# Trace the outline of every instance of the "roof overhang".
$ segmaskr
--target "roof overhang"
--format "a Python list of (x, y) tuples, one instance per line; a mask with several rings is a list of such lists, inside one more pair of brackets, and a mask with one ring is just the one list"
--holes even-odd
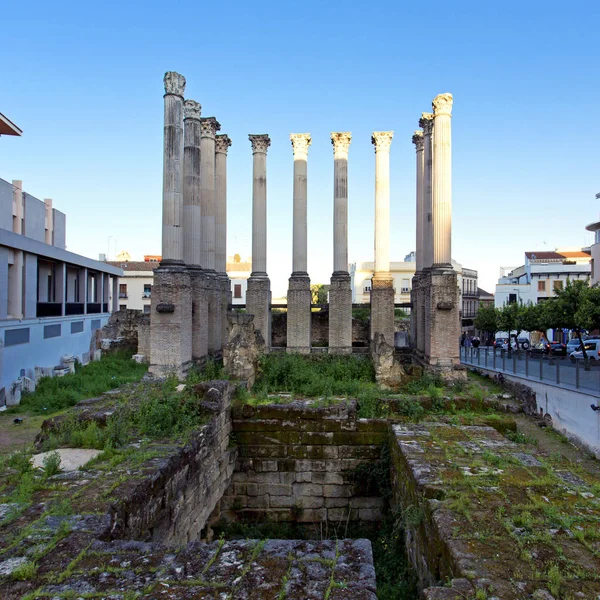
[(7, 117), (0, 113), (0, 135), (4, 135), (21, 136), (23, 132), (20, 128), (10, 121)]
[(594, 232), (600, 230), (600, 222), (596, 222), (586, 226), (586, 230), (589, 231)]

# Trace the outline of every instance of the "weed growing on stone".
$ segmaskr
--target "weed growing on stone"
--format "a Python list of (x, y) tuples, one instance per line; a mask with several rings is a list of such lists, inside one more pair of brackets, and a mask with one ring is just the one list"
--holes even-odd
[(28, 561), (21, 564), (14, 569), (11, 574), (12, 579), (19, 581), (23, 581), (32, 579), (35, 575), (37, 571), (37, 566), (33, 561)]
[(51, 477), (57, 474), (61, 471), (61, 460), (60, 456), (57, 452), (53, 452), (45, 457), (43, 461), (43, 472), (45, 477)]
[(92, 362), (85, 366), (78, 368), (75, 373), (66, 375), (64, 377), (42, 378), (38, 383), (35, 392), (24, 394), (20, 405), (9, 412), (27, 412), (31, 414), (51, 414), (65, 409), (74, 405), (81, 400), (97, 396), (109, 390), (117, 388), (125, 384), (139, 381), (147, 370), (147, 365), (138, 363), (131, 359), (130, 353), (123, 351), (118, 351), (103, 356), (101, 360)]

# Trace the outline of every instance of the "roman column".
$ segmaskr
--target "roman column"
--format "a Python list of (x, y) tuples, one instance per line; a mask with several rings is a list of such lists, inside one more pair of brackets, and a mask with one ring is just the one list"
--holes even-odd
[(183, 120), (183, 109), (185, 85), (185, 78), (180, 74), (173, 72), (166, 72), (164, 79), (165, 92), (164, 99), (164, 139), (163, 186), (162, 261), (170, 263), (183, 263), (183, 237), (182, 232), (183, 210), (182, 185), (183, 175), (183, 149), (184, 143)]
[(311, 144), (311, 134), (291, 134), (290, 138), (293, 150), (294, 162), (293, 203), (293, 271), (289, 280), (287, 318), (287, 351), (309, 354), (311, 349), (311, 302), (310, 279), (307, 272), (307, 159), (308, 149)]
[(416, 149), (416, 271), (412, 281), (411, 296), (411, 304), (412, 304), (410, 316), (411, 324), (411, 345), (419, 351), (423, 352), (423, 336), (421, 330), (423, 326), (423, 317), (420, 313), (420, 306), (422, 301), (422, 297), (420, 293), (420, 280), (423, 269), (424, 259), (425, 210), (424, 203), (424, 138), (423, 131), (418, 130), (413, 133), (412, 140)]
[(423, 240), (423, 248), (421, 270), (431, 268), (433, 261), (433, 215), (432, 192), (432, 172), (433, 150), (433, 137), (434, 117), (432, 113), (422, 113), (421, 117), (419, 121), (419, 125), (423, 130), (423, 201), (422, 222), (423, 232), (422, 236)]
[(193, 100), (184, 100), (184, 148), (183, 209), (184, 219), (183, 226), (184, 260), (191, 278), (192, 294), (192, 355), (194, 359), (200, 359), (208, 355), (208, 300), (204, 276), (202, 270), (202, 221), (201, 198), (201, 107), (199, 103)]
[(435, 134), (433, 140), (432, 187), (433, 219), (433, 262), (434, 268), (451, 268), (451, 221), (452, 199), (451, 176), (451, 113), (453, 100), (451, 94), (446, 93), (436, 96), (432, 103), (434, 111)]
[(390, 151), (393, 135), (391, 130), (381, 132), (373, 132), (371, 140), (375, 150), (375, 226), (374, 245), (375, 263), (374, 274), (372, 278), (371, 297), (370, 339), (374, 340), (377, 333), (383, 334), (386, 343), (394, 347), (394, 284), (390, 269), (389, 251), (390, 241)]
[(201, 127), (200, 153), (201, 208), (202, 214), (202, 247), (201, 258), (207, 292), (208, 316), (208, 353), (214, 355), (220, 352), (222, 347), (221, 328), (221, 300), (220, 288), (216, 276), (216, 214), (215, 191), (215, 140), (216, 132), (220, 130), (220, 125), (214, 117), (200, 119)]
[(154, 277), (151, 310), (150, 344), (150, 372), (158, 376), (173, 374), (183, 376), (191, 363), (192, 355), (192, 292), (190, 275), (183, 262), (183, 200), (182, 193), (184, 154), (183, 96), (185, 89), (185, 78), (176, 72), (167, 72), (164, 77), (164, 130), (162, 256), (161, 265), (154, 271)]
[(231, 303), (231, 286), (226, 270), (227, 252), (226, 247), (227, 225), (227, 152), (232, 143), (228, 135), (217, 135), (215, 149), (215, 166), (216, 170), (215, 181), (216, 205), (216, 261), (215, 266), (221, 294), (221, 338), (223, 346), (228, 341), (227, 324), (227, 316), (228, 308)]
[(352, 293), (348, 268), (348, 238), (347, 234), (348, 212), (348, 151), (352, 135), (348, 132), (332, 132), (331, 137), (334, 153), (334, 269), (331, 279), (329, 294), (329, 353), (348, 354), (352, 352)]
[(269, 352), (271, 343), (270, 330), (270, 283), (267, 273), (266, 264), (267, 210), (266, 161), (268, 148), (271, 140), (267, 134), (250, 134), (249, 138), (252, 147), (253, 157), (253, 188), (252, 195), (253, 205), (252, 228), (252, 270), (247, 286), (246, 300), (247, 312), (254, 315), (255, 329), (261, 333), (265, 341), (265, 351)]
[(464, 372), (455, 369), (460, 363), (459, 350), (460, 324), (459, 295), (457, 275), (451, 264), (451, 209), (452, 201), (451, 178), (451, 124), (452, 94), (439, 94), (433, 101), (434, 117), (432, 174), (433, 230), (433, 265), (428, 277), (430, 282), (426, 304), (427, 327), (424, 354), (429, 368), (449, 379), (454, 379), (458, 376), (464, 377)]

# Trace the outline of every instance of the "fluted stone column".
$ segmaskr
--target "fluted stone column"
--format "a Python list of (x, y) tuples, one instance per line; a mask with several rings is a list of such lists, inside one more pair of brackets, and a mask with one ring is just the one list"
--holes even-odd
[(451, 268), (451, 217), (452, 205), (451, 164), (451, 114), (453, 98), (451, 94), (445, 93), (437, 96), (433, 101), (435, 132), (433, 140), (432, 189), (434, 243), (433, 248), (433, 262), (434, 268)]
[(184, 138), (183, 223), (184, 261), (190, 275), (192, 292), (192, 357), (197, 360), (207, 356), (208, 352), (208, 296), (206, 286), (207, 281), (201, 268), (202, 260), (201, 164), (201, 107), (199, 103), (193, 100), (184, 100)]
[(420, 279), (423, 271), (424, 255), (424, 238), (425, 220), (424, 216), (425, 212), (424, 201), (424, 140), (423, 131), (418, 130), (414, 132), (412, 139), (416, 149), (416, 270), (415, 275), (412, 280), (411, 297), (411, 302), (412, 306), (410, 315), (411, 325), (411, 346), (421, 352), (424, 350), (424, 342), (422, 332), (420, 331), (423, 325), (420, 310), (421, 301), (420, 286)]
[(371, 140), (375, 148), (375, 235), (374, 239), (375, 271), (372, 278), (371, 297), (370, 339), (374, 340), (377, 333), (383, 335), (387, 344), (394, 347), (394, 291), (393, 278), (390, 271), (389, 249), (390, 245), (390, 151), (393, 135), (392, 130), (382, 132), (373, 132)]
[(430, 369), (449, 379), (464, 378), (464, 371), (460, 369), (459, 348), (460, 326), (459, 295), (457, 275), (451, 264), (451, 122), (452, 94), (439, 94), (433, 101), (434, 117), (432, 182), (433, 220), (433, 265), (428, 274), (430, 281), (425, 306), (427, 326), (425, 345), (425, 359)]
[(287, 351), (308, 354), (311, 349), (311, 302), (310, 279), (307, 272), (307, 159), (308, 149), (311, 144), (311, 134), (291, 134), (290, 138), (293, 149), (294, 161), (293, 206), (293, 270), (289, 282), (287, 304)]
[(213, 355), (218, 354), (222, 349), (221, 326), (221, 301), (220, 286), (216, 276), (216, 212), (215, 189), (215, 133), (220, 130), (220, 125), (214, 117), (201, 118), (201, 138), (200, 142), (201, 174), (202, 246), (201, 259), (206, 281), (208, 309), (208, 352)]
[(228, 135), (216, 135), (215, 164), (216, 172), (215, 179), (216, 201), (216, 265), (217, 276), (220, 287), (221, 317), (221, 339), (223, 346), (227, 341), (227, 329), (228, 325), (227, 316), (228, 309), (231, 302), (231, 287), (229, 278), (226, 271), (227, 208), (227, 152), (232, 143)]
[(248, 135), (252, 146), (253, 158), (253, 207), (252, 230), (252, 272), (247, 284), (246, 301), (246, 311), (254, 316), (255, 329), (261, 333), (265, 341), (265, 351), (269, 353), (271, 342), (270, 295), (270, 282), (267, 274), (266, 263), (267, 214), (266, 205), (267, 198), (266, 175), (266, 165), (267, 151), (271, 141), (267, 134)]
[(422, 113), (421, 117), (419, 121), (419, 125), (423, 130), (423, 239), (423, 256), (422, 269), (426, 269), (431, 268), (433, 261), (433, 213), (432, 190), (433, 137), (434, 122), (432, 113)]
[(183, 202), (182, 191), (184, 154), (183, 99), (185, 88), (185, 78), (176, 72), (166, 72), (164, 79), (165, 92), (164, 101), (165, 107), (163, 181), (162, 261), (154, 273), (152, 301), (150, 345), (150, 371), (157, 376), (172, 374), (181, 376), (188, 370), (192, 357), (192, 292), (190, 275), (183, 262)]
[(348, 354), (352, 352), (352, 293), (348, 268), (348, 151), (351, 140), (351, 132), (333, 132), (331, 137), (334, 153), (334, 269), (331, 279), (329, 294), (329, 353)]

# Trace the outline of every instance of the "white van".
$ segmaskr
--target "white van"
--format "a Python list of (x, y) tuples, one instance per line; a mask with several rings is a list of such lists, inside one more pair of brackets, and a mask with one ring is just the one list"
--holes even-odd
[[(600, 353), (600, 339), (590, 339), (584, 341), (584, 346), (587, 356), (591, 360), (600, 360), (599, 351)], [(578, 350), (570, 353), (570, 358), (573, 363), (578, 359), (583, 359), (583, 350)]]

